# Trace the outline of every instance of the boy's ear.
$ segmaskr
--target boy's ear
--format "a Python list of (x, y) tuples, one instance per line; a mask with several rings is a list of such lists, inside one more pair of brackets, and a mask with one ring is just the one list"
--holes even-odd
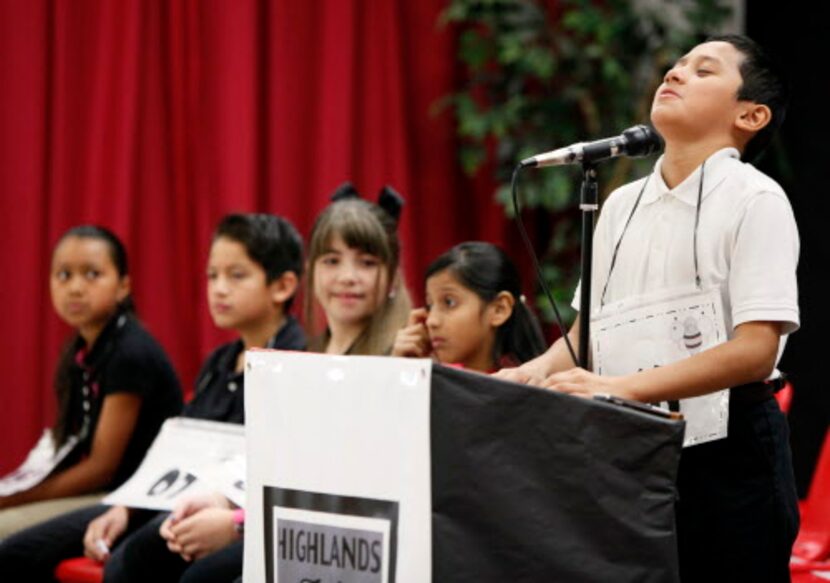
[(121, 278), (119, 284), (118, 288), (116, 291), (116, 298), (119, 303), (126, 299), (129, 295), (131, 291), (131, 283), (130, 276), (126, 275)]
[(292, 271), (286, 271), (269, 284), (272, 299), (276, 303), (282, 305), (295, 295), (299, 285), (299, 280), (297, 274)]
[(735, 123), (738, 129), (754, 134), (761, 130), (769, 124), (772, 118), (772, 114), (770, 108), (766, 105), (756, 103), (748, 101), (742, 103), (739, 115)]
[(502, 291), (491, 301), (488, 307), (489, 316), (488, 323), (492, 326), (497, 328), (504, 324), (508, 320), (512, 313), (515, 303), (515, 299), (513, 295), (506, 291)]

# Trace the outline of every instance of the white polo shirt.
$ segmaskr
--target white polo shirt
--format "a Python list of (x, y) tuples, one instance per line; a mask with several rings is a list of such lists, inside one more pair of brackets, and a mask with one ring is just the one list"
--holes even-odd
[[(728, 336), (732, 337), (736, 326), (749, 321), (782, 321), (782, 351), (786, 335), (799, 328), (796, 273), (799, 250), (799, 238), (791, 206), (781, 187), (773, 180), (740, 159), (737, 149), (727, 148), (715, 153), (706, 160), (697, 239), (699, 271), (703, 290), (716, 285), (722, 296)], [(695, 281), (694, 256), (694, 225), (701, 171), (700, 167), (673, 190), (667, 187), (661, 175), (662, 156), (657, 162), (621, 243), (605, 297), (605, 304), (661, 291), (693, 286)], [(614, 251), (646, 177), (615, 190), (604, 203), (595, 233), (592, 293), (592, 313), (598, 309)], [(573, 304), (579, 310), (578, 289)]]

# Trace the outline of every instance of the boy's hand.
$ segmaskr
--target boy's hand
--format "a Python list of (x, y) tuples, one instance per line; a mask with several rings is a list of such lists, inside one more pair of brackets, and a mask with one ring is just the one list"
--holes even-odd
[(426, 324), (428, 313), (425, 308), (419, 308), (411, 311), (406, 326), (397, 332), (392, 351), (392, 356), (413, 357), (427, 357), (431, 352), (431, 348), (429, 336)]
[(175, 526), (186, 519), (208, 509), (220, 509), (227, 510), (231, 508), (231, 502), (220, 493), (212, 492), (192, 495), (185, 497), (176, 504), (172, 512), (162, 524), (159, 530), (160, 536), (167, 541), (167, 545), (170, 551), (181, 555), (187, 560), (191, 560), (191, 556), (185, 556), (181, 549), (181, 543), (177, 540)]
[(506, 381), (535, 386), (542, 386), (546, 378), (532, 367), (526, 364), (518, 367), (506, 368), (502, 368), (491, 375), (497, 378)]
[(239, 538), (233, 519), (233, 510), (222, 508), (206, 508), (180, 521), (173, 520), (172, 516), (163, 523), (159, 533), (168, 541), (168, 548), (173, 552), (180, 554), (184, 560), (189, 561), (201, 558), (230, 544)]
[(617, 377), (601, 376), (581, 368), (576, 367), (569, 370), (552, 374), (545, 379), (540, 386), (561, 392), (591, 399), (595, 394), (609, 394), (628, 399), (635, 399), (620, 386)]
[(129, 511), (127, 507), (121, 506), (115, 506), (89, 523), (83, 540), (85, 556), (94, 560), (102, 562), (106, 561), (110, 555), (109, 550), (121, 535), (126, 531), (129, 520)]
[(171, 513), (162, 523), (159, 530), (159, 534), (167, 543), (169, 550), (178, 554), (180, 551), (173, 532), (172, 527), (175, 522)]

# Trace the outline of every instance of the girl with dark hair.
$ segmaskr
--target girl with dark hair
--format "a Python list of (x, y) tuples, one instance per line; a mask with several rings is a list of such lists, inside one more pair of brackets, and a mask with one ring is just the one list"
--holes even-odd
[[(304, 350), (306, 343), (304, 331), (289, 311), (303, 268), (303, 240), (290, 222), (283, 218), (267, 214), (230, 214), (221, 220), (212, 238), (206, 269), (206, 290), (211, 317), (217, 327), (238, 333), (237, 339), (220, 346), (208, 356), (196, 380), (194, 398), (184, 407), (183, 417), (244, 424), (244, 357), (246, 349), (262, 347), (290, 350)], [(203, 496), (193, 504), (203, 504), (206, 510), (192, 505), (172, 529), (171, 544), (159, 535), (159, 528), (169, 514), (120, 506), (89, 505), (24, 531), (0, 543), (0, 573), (24, 576), (30, 582), (51, 581), (54, 568), (61, 560), (82, 554), (105, 563), (104, 581), (179, 581), (181, 577), (195, 577), (205, 569), (213, 574), (241, 572), (242, 542), (236, 528), (238, 511), (219, 495), (206, 502)]]
[(428, 268), (426, 274), (426, 307), (411, 311), (408, 325), (397, 333), (392, 355), (422, 357), (433, 355), (440, 363), (459, 364), (472, 370), (489, 372), (507, 364), (520, 364), (544, 352), (545, 346), (538, 322), (523, 300), (519, 274), (514, 264), (502, 250), (492, 244), (481, 242), (467, 242), (456, 246), (436, 259)]
[(50, 283), (52, 303), (59, 317), (77, 331), (66, 345), (57, 367), (54, 384), (58, 403), (57, 421), (51, 432), (56, 451), (69, 442), (76, 442), (68, 456), (44, 480), (32, 487), (0, 498), (0, 539), (17, 530), (92, 501), (89, 496), (67, 500), (53, 501), (102, 491), (118, 486), (135, 470), (164, 420), (180, 412), (182, 399), (177, 377), (163, 350), (134, 317), (126, 250), (114, 233), (102, 227), (85, 224), (71, 229), (58, 240), (52, 259)]

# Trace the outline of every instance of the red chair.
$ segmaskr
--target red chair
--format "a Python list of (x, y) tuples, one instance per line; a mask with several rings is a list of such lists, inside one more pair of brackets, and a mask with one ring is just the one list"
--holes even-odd
[(69, 559), (62, 562), (56, 567), (54, 574), (55, 579), (61, 583), (101, 583), (103, 580), (103, 567), (101, 563), (84, 557)]
[(781, 409), (785, 414), (789, 412), (791, 404), (793, 392), (793, 388), (790, 382), (786, 382), (784, 386), (780, 390), (775, 393), (775, 397)]
[(796, 573), (796, 572), (791, 573), (791, 583), (827, 583), (830, 579), (826, 577), (821, 576), (809, 571)]
[(794, 581), (810, 581), (805, 575), (810, 572), (815, 581), (830, 581), (830, 432), (827, 432), (807, 497), (801, 505), (801, 528), (793, 548), (791, 566)]
[(820, 562), (792, 562), (790, 567), (791, 575), (791, 583), (827, 583), (830, 579), (830, 561), (824, 561)]

